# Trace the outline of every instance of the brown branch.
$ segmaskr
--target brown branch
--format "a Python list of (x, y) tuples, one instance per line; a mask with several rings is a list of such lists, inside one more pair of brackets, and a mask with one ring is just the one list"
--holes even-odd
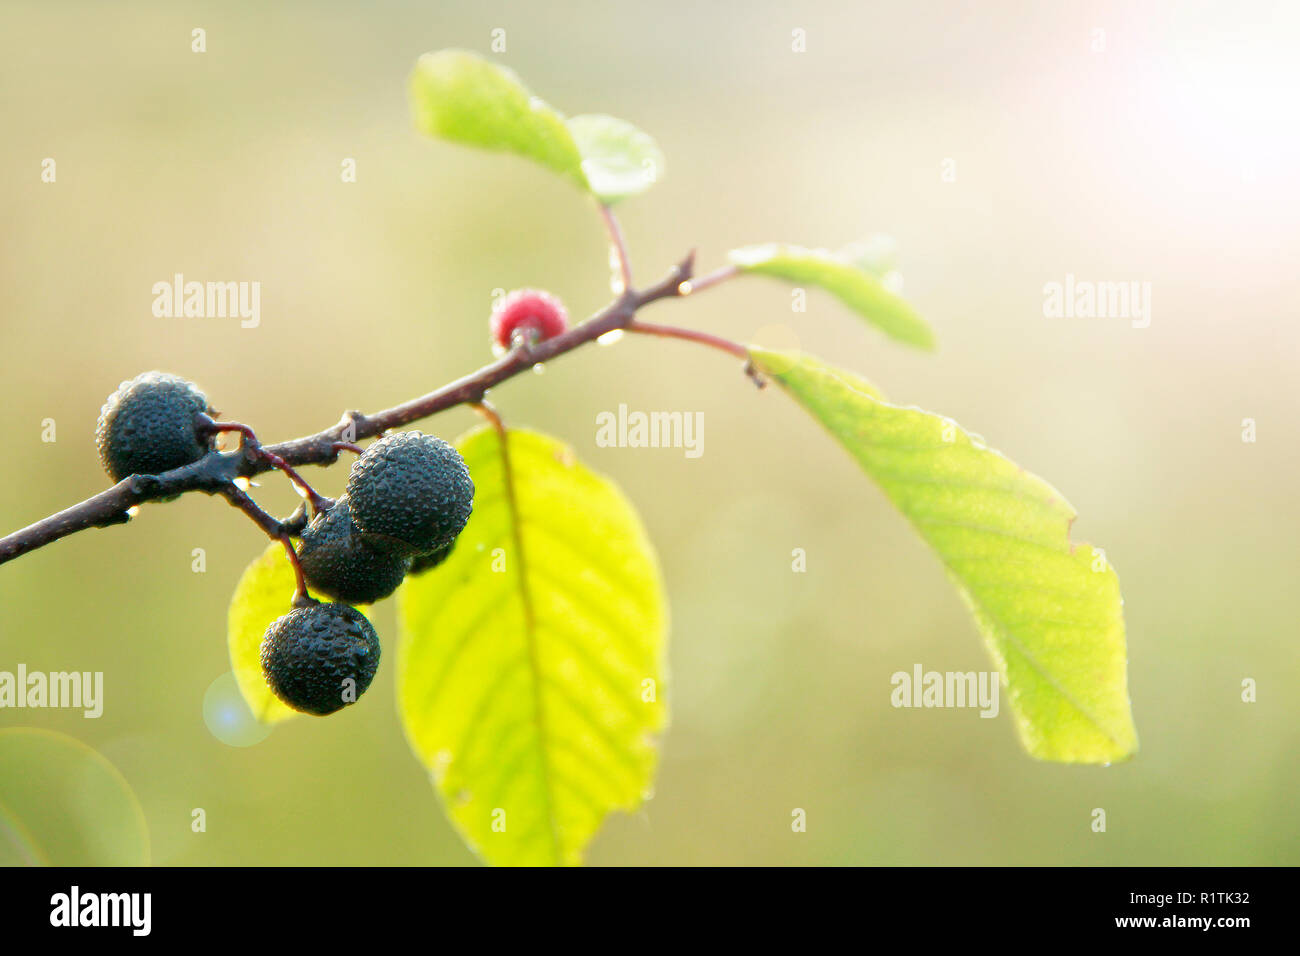
[(727, 265), (703, 276), (689, 280), (681, 291), (681, 295), (687, 295), (707, 289), (735, 277), (741, 273), (736, 265)]
[[(193, 463), (159, 475), (135, 475), (82, 502), (0, 539), (0, 564), (79, 531), (129, 521), (129, 509), (146, 502), (167, 499), (192, 491), (223, 495), (247, 513), (253, 514), (232, 490), (244, 494), (234, 483), (237, 477), (251, 477), (277, 467), (334, 464), (345, 442), (370, 438), (462, 404), (481, 404), (489, 389), (540, 363), (554, 359), (632, 322), (639, 309), (658, 300), (682, 295), (682, 287), (693, 275), (694, 253), (689, 253), (663, 280), (643, 290), (629, 289), (587, 321), (547, 341), (519, 347), (473, 373), (425, 395), (371, 415), (349, 411), (338, 424), (319, 433), (268, 446), (241, 444), (239, 451), (211, 452)], [(280, 538), (283, 529), (269, 517), (256, 519), (272, 538)]]

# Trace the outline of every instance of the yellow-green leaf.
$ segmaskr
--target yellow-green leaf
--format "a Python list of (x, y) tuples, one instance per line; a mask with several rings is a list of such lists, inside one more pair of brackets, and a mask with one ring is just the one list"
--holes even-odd
[[(743, 272), (769, 276), (795, 283), (823, 288), (834, 295), (868, 322), (895, 340), (923, 349), (932, 350), (936, 344), (932, 330), (906, 300), (888, 288), (880, 276), (869, 270), (877, 266), (876, 259), (867, 259), (865, 265), (857, 265), (864, 250), (852, 247), (842, 254), (785, 244), (771, 243), (732, 250), (729, 254), (730, 261)], [(867, 250), (872, 255), (880, 255), (879, 251)]]
[(568, 126), (582, 156), (582, 167), (592, 193), (603, 202), (611, 204), (646, 191), (663, 176), (665, 159), (658, 146), (650, 136), (629, 122), (607, 115), (593, 114), (576, 116), (568, 120)]
[(1021, 741), (1033, 757), (1064, 762), (1107, 763), (1131, 756), (1138, 744), (1129, 703), (1125, 633), (1118, 577), (1101, 550), (1068, 539), (1075, 511), (1054, 488), (994, 451), (947, 418), (887, 403), (862, 379), (805, 356), (750, 348), (755, 366), (781, 385), (844, 446), (936, 551), (968, 605), (1007, 684)]
[(399, 591), (398, 704), (412, 749), (427, 768), (453, 822), (471, 847), (486, 861), (500, 865), (576, 864), (609, 811), (634, 811), (651, 785), (656, 761), (656, 735), (666, 726), (666, 612), (656, 558), (637, 514), (616, 486), (578, 463), (569, 448), (543, 434), (509, 431), (509, 485), (497, 432), (483, 427), (457, 441), (476, 486), (473, 516), (444, 565), (408, 578)]
[(411, 77), (411, 98), (416, 127), (429, 135), (481, 148), (511, 152), (528, 158), (565, 177), (585, 190), (589, 186), (582, 169), (582, 157), (562, 114), (531, 93), (513, 71), (464, 50), (444, 50), (421, 56)]
[(563, 113), (531, 93), (513, 71), (465, 50), (444, 50), (421, 56), (411, 78), (412, 106), (416, 127), (428, 135), (472, 146), (522, 155), (566, 178), (608, 205), (645, 191), (662, 177), (665, 159), (652, 137), (629, 122), (602, 114), (580, 115), (567, 120)]

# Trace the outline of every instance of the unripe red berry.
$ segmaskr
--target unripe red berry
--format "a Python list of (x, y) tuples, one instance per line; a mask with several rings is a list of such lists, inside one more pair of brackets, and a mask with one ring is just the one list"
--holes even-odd
[(560, 334), (568, 327), (568, 319), (566, 311), (559, 299), (544, 291), (531, 289), (520, 289), (511, 292), (499, 300), (493, 310), (490, 322), (493, 341), (505, 350), (513, 347), (516, 333), (531, 337), (536, 342), (544, 341)]

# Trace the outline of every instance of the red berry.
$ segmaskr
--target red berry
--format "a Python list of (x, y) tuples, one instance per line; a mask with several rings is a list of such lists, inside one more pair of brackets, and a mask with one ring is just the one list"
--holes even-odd
[(538, 342), (557, 336), (568, 327), (567, 311), (558, 299), (545, 291), (530, 289), (520, 289), (511, 292), (498, 301), (491, 315), (491, 329), (493, 340), (504, 349), (513, 347), (516, 331), (531, 336)]

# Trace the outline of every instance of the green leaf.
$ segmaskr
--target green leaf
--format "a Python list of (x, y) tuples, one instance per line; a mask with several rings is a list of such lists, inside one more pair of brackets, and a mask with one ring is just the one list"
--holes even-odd
[(593, 194), (602, 201), (609, 204), (646, 191), (662, 177), (664, 168), (664, 155), (650, 136), (626, 121), (608, 115), (581, 115), (568, 120), (568, 127), (582, 156), (582, 168)]
[(1100, 550), (1069, 542), (1069, 529), (1076, 513), (1055, 489), (986, 446), (947, 418), (887, 403), (863, 380), (809, 357), (750, 348), (754, 364), (782, 386), (848, 450), (937, 553), (968, 604), (1009, 689), (1020, 738), (1033, 757), (1064, 762), (1107, 763), (1128, 757), (1138, 749), (1127, 690), (1125, 634), (1118, 578)]
[(417, 128), (432, 136), (478, 147), (520, 154), (563, 176), (608, 205), (645, 191), (663, 176), (664, 157), (651, 137), (630, 123), (611, 116), (593, 114), (568, 118), (530, 92), (513, 71), (464, 50), (445, 50), (421, 56), (411, 78), (412, 107)]
[(291, 610), (297, 580), (280, 542), (272, 542), (245, 570), (235, 589), (228, 612), (228, 646), (233, 672), (240, 691), (254, 716), (264, 723), (273, 724), (299, 715), (273, 695), (263, 676), (260, 659), (260, 648), (265, 631), (271, 623)]
[(417, 128), (432, 136), (478, 147), (520, 154), (563, 176), (585, 189), (589, 186), (582, 168), (582, 157), (562, 114), (529, 92), (513, 71), (464, 50), (445, 50), (421, 56), (411, 77), (412, 107)]
[[(880, 276), (850, 260), (848, 254), (860, 259), (864, 251), (851, 247), (844, 254), (783, 244), (764, 244), (732, 250), (728, 257), (741, 271), (783, 279), (796, 284), (820, 287), (831, 293), (873, 325), (895, 340), (927, 350), (934, 350), (936, 343), (932, 330), (904, 299), (886, 287)], [(865, 260), (873, 268), (880, 268), (880, 250), (867, 250), (865, 254), (876, 257)]]
[(655, 735), (665, 727), (666, 614), (655, 555), (635, 511), (615, 485), (578, 464), (569, 448), (537, 432), (509, 431), (510, 481), (507, 485), (500, 439), (494, 430), (483, 427), (457, 441), (477, 488), (473, 516), (446, 562), (429, 573), (410, 576), (399, 591), (398, 704), (407, 735), (419, 759), (428, 768), (449, 815), (470, 846), (488, 862), (499, 865), (575, 864), (610, 810), (634, 811), (651, 785), (656, 759)]

